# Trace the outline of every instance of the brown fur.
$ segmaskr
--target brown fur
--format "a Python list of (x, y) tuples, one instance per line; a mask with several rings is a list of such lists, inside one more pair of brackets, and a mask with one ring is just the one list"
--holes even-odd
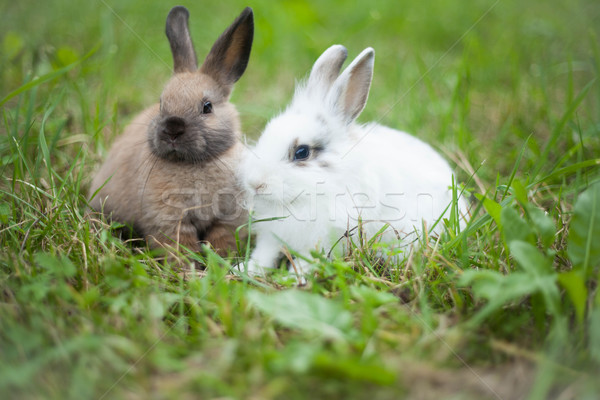
[[(188, 71), (193, 51), (187, 28), (187, 11), (182, 7), (175, 7), (167, 18), (167, 34), (171, 43), (176, 73), (167, 84), (161, 97), (161, 103), (153, 105), (138, 115), (115, 142), (102, 166), (91, 183), (90, 196), (99, 191), (90, 201), (91, 207), (113, 220), (133, 226), (136, 233), (147, 239), (151, 246), (182, 245), (193, 251), (200, 251), (202, 242), (208, 242), (222, 254), (235, 249), (235, 229), (247, 221), (247, 214), (241, 206), (242, 194), (235, 177), (235, 169), (244, 149), (240, 141), (240, 124), (236, 109), (228, 100), (232, 85), (244, 71), (247, 63), (252, 39), (253, 26), (251, 9), (246, 9), (216, 42), (211, 51), (226, 55), (219, 74), (208, 74), (202, 69), (192, 72)], [(211, 113), (202, 113), (203, 105), (208, 101), (213, 105)], [(217, 70), (213, 56), (209, 55), (212, 60), (210, 70)], [(243, 27), (243, 34), (239, 33), (236, 27)], [(170, 26), (168, 24), (185, 24), (185, 26)], [(228, 81), (223, 81), (223, 76), (228, 76)], [(231, 63), (238, 63), (232, 70)]]

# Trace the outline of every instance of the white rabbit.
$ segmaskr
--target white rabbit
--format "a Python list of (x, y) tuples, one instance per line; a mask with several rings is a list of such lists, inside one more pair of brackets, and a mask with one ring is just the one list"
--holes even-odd
[[(342, 45), (334, 45), (325, 51), (314, 64), (307, 82), (298, 86), (291, 104), (284, 112), (270, 121), (252, 151), (248, 152), (241, 164), (239, 174), (248, 196), (248, 206), (256, 220), (283, 217), (278, 219), (254, 223), (252, 228), (256, 235), (256, 246), (251, 255), (248, 272), (254, 274), (264, 273), (263, 268), (274, 268), (286, 247), (303, 256), (309, 256), (312, 249), (329, 251), (334, 243), (362, 221), (362, 230), (370, 238), (388, 223), (389, 227), (382, 235), (382, 241), (407, 246), (416, 239), (423, 226), (429, 229), (443, 216), (447, 218), (451, 213), (453, 173), (447, 162), (429, 145), (409, 134), (376, 124), (359, 125), (354, 122), (365, 106), (372, 78), (375, 50), (367, 48), (340, 74), (340, 69), (347, 56), (347, 50)], [(467, 215), (467, 204), (461, 197), (457, 207), (463, 223)], [(301, 273), (307, 272), (307, 265), (299, 258), (294, 263)], [(439, 222), (433, 231), (439, 233), (443, 222)]]

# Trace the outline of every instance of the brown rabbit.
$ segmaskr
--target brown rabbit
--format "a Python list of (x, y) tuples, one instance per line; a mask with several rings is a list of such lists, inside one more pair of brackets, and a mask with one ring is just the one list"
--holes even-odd
[(234, 173), (244, 149), (240, 141), (240, 125), (237, 110), (228, 101), (233, 85), (245, 71), (251, 50), (254, 26), (252, 9), (246, 8), (217, 40), (199, 69), (188, 27), (189, 12), (185, 7), (178, 6), (171, 9), (166, 22), (166, 32), (174, 58), (174, 75), (167, 84), (161, 96), (160, 101), (137, 116), (113, 145), (106, 160), (93, 180), (90, 191), (90, 207), (113, 220), (129, 225), (135, 234), (145, 238), (152, 247), (180, 244), (193, 251), (201, 251), (201, 243), (209, 243), (222, 254), (235, 248), (235, 229), (247, 221), (247, 214), (239, 204), (242, 198)]

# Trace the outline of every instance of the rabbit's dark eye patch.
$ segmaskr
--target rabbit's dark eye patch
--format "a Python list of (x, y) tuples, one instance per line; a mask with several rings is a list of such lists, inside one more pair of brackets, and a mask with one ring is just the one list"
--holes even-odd
[(308, 145), (303, 144), (295, 147), (293, 155), (293, 161), (303, 161), (309, 158), (311, 153), (310, 148)]
[(202, 104), (202, 113), (204, 114), (208, 114), (212, 112), (213, 106), (211, 102), (209, 101), (204, 101)]

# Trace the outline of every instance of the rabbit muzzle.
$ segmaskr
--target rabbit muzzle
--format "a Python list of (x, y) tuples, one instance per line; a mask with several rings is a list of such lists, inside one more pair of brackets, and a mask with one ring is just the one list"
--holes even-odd
[(178, 138), (184, 135), (186, 131), (185, 121), (179, 117), (170, 117), (165, 120), (161, 133), (165, 139), (168, 139), (174, 145)]

